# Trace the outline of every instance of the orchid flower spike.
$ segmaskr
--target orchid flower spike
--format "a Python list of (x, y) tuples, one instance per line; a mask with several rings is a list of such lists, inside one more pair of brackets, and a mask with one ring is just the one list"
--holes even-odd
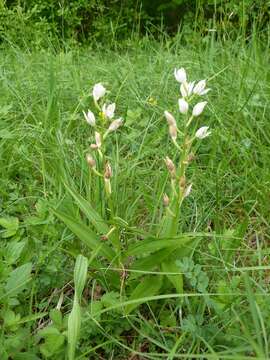
[(83, 112), (85, 119), (86, 120), (88, 124), (94, 127), (96, 122), (94, 113), (90, 110), (89, 109), (87, 113), (86, 114), (83, 110)]
[(98, 83), (94, 85), (92, 94), (95, 102), (99, 102), (97, 101), (104, 96), (106, 92), (106, 90), (104, 86), (100, 83)]
[(205, 100), (204, 102), (200, 102), (195, 105), (193, 109), (192, 115), (196, 117), (200, 115), (203, 111), (207, 103)]
[(206, 84), (206, 80), (202, 80), (198, 82), (195, 86), (193, 90), (193, 93), (200, 96), (207, 94), (211, 89), (210, 88), (206, 89), (205, 90)]
[(115, 107), (116, 109), (116, 104), (114, 103), (108, 105), (104, 104), (102, 108), (102, 112), (105, 118), (112, 119), (114, 117)]
[(180, 83), (185, 83), (187, 81), (187, 77), (186, 72), (184, 68), (176, 69), (175, 67), (174, 73), (175, 79)]
[(187, 101), (184, 99), (182, 98), (178, 100), (179, 109), (180, 113), (185, 114), (189, 111), (188, 110), (189, 106)]
[(166, 111), (165, 110), (164, 114), (169, 125), (172, 126), (177, 127), (175, 118), (174, 117), (170, 112)]
[(195, 136), (199, 139), (203, 139), (210, 135), (211, 133), (211, 131), (208, 131), (209, 127), (208, 126), (204, 126), (200, 128), (196, 131), (196, 132)]

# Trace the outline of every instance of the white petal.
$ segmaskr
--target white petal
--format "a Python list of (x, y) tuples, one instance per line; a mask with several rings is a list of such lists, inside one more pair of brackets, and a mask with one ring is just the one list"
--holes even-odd
[(201, 95), (201, 93), (205, 88), (206, 84), (206, 80), (202, 80), (198, 82), (195, 86), (193, 90), (193, 93), (199, 95)]
[(114, 120), (110, 125), (108, 129), (108, 132), (112, 132), (118, 129), (122, 124), (123, 123), (123, 119), (121, 118)]
[(188, 105), (187, 101), (182, 98), (183, 99), (180, 99), (178, 100), (179, 108), (180, 113), (185, 114), (188, 112), (189, 105)]
[(83, 110), (83, 112), (85, 119), (89, 125), (94, 126), (95, 126), (95, 116), (92, 111), (88, 110), (88, 111), (86, 114)]
[(193, 116), (195, 116), (195, 117), (200, 115), (203, 111), (207, 103), (205, 100), (204, 102), (200, 102), (195, 105), (193, 109), (193, 113), (192, 111)]
[(210, 135), (211, 133), (211, 131), (208, 131), (209, 127), (208, 126), (204, 126), (200, 128), (196, 131), (196, 132), (195, 136), (199, 139), (203, 139)]
[(180, 83), (186, 82), (187, 78), (186, 72), (184, 68), (176, 69), (175, 67), (174, 74), (174, 75), (177, 81)]
[(192, 188), (192, 184), (189, 184), (186, 188), (183, 195), (184, 197), (184, 198), (188, 196), (189, 196), (189, 195), (191, 192)]
[(206, 94), (212, 89), (209, 88), (204, 90), (200, 93), (201, 96)]
[(188, 83), (182, 83), (180, 87), (180, 91), (183, 98), (187, 97), (188, 95)]
[(195, 81), (188, 83), (188, 95), (189, 97), (192, 93), (194, 87)]
[(106, 90), (102, 84), (100, 83), (98, 83), (94, 85), (93, 90), (93, 97), (96, 102), (102, 97), (105, 95), (106, 91)]

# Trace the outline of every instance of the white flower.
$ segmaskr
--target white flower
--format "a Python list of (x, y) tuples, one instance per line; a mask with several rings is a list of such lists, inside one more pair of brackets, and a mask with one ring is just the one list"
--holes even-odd
[(113, 103), (108, 105), (104, 104), (102, 108), (102, 112), (105, 117), (111, 119), (114, 117), (115, 107), (116, 107), (115, 103)]
[(189, 184), (186, 188), (183, 195), (184, 198), (188, 196), (189, 196), (189, 195), (191, 192), (192, 188), (192, 184)]
[(187, 77), (186, 72), (184, 68), (176, 69), (175, 67), (174, 74), (174, 75), (176, 79), (179, 83), (183, 83), (187, 81)]
[(200, 128), (196, 131), (196, 132), (195, 136), (199, 139), (203, 139), (210, 135), (211, 133), (211, 131), (208, 131), (209, 127), (208, 126), (204, 126)]
[(165, 110), (164, 114), (169, 125), (172, 126), (176, 127), (176, 121), (174, 117), (170, 112), (166, 111)]
[(210, 90), (211, 89), (205, 89), (206, 85), (206, 80), (202, 80), (198, 82), (194, 88), (193, 91), (194, 94), (202, 96), (203, 95), (207, 94)]
[(104, 96), (106, 92), (106, 90), (102, 84), (100, 83), (98, 83), (94, 85), (92, 94), (95, 102), (97, 102), (100, 98)]
[(123, 119), (121, 118), (114, 120), (110, 125), (107, 131), (110, 132), (112, 132), (116, 130), (122, 125), (123, 121)]
[(192, 93), (192, 92), (195, 82), (189, 82), (191, 83), (186, 82), (184, 83), (182, 83), (180, 87), (180, 91), (183, 98), (190, 96)]
[(94, 127), (96, 122), (94, 113), (91, 111), (89, 109), (87, 113), (86, 113), (83, 111), (84, 116), (86, 121), (87, 121), (87, 123)]
[(186, 101), (182, 98), (178, 100), (179, 108), (180, 113), (185, 114), (188, 112), (189, 105), (188, 105), (187, 101)]
[(193, 109), (192, 115), (195, 116), (195, 117), (200, 115), (203, 111), (205, 106), (206, 106), (207, 102), (205, 100), (204, 102), (200, 102), (195, 105)]

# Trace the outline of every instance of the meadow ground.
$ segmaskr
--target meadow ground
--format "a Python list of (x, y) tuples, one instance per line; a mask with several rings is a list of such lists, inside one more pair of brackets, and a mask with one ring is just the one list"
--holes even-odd
[[(67, 352), (67, 318), (71, 310), (74, 296), (73, 272), (76, 255), (81, 254), (91, 259), (81, 303), (82, 321), (80, 338), (76, 338), (76, 359), (167, 359), (186, 358), (231, 359), (268, 359), (270, 350), (270, 304), (269, 293), (270, 271), (269, 191), (270, 181), (270, 137), (269, 104), (270, 93), (269, 46), (254, 40), (247, 43), (240, 41), (220, 43), (210, 38), (206, 42), (183, 46), (178, 39), (156, 43), (146, 39), (132, 45), (129, 50), (117, 51), (84, 49), (80, 50), (27, 52), (12, 48), (1, 50), (0, 77), (0, 226), (0, 276), (1, 326), (0, 349), (1, 359), (70, 359), (75, 356)], [(57, 208), (79, 221), (88, 222), (66, 189), (65, 184), (73, 188), (102, 213), (106, 212), (99, 183), (93, 179), (84, 156), (92, 140), (92, 129), (84, 120), (82, 111), (92, 107), (91, 90), (95, 83), (102, 82), (110, 92), (109, 97), (117, 103), (117, 113), (124, 117), (124, 126), (110, 138), (109, 150), (114, 169), (112, 184), (114, 205), (123, 243), (136, 242), (153, 232), (161, 221), (163, 193), (168, 176), (163, 160), (165, 156), (177, 157), (171, 143), (163, 113), (166, 109), (176, 114), (179, 89), (173, 75), (174, 67), (185, 67), (191, 79), (207, 78), (212, 91), (207, 94), (208, 107), (198, 122), (211, 127), (212, 134), (200, 144), (195, 159), (189, 166), (187, 176), (193, 184), (193, 190), (183, 205), (180, 222), (182, 233), (194, 233), (199, 240), (191, 253), (180, 260), (179, 271), (184, 272), (184, 296), (174, 299), (175, 290), (165, 285), (155, 294), (155, 300), (146, 301), (128, 314), (122, 309), (134, 284), (130, 283), (124, 293), (112, 285), (107, 268), (91, 270), (91, 262), (95, 256), (65, 225), (53, 212)]]

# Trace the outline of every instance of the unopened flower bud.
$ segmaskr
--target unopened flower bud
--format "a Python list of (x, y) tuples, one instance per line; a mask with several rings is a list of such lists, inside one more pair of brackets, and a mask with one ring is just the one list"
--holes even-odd
[(192, 184), (189, 184), (186, 188), (183, 195), (184, 198), (188, 196), (189, 196), (189, 195), (191, 192), (192, 188)]
[(165, 162), (165, 163), (170, 174), (172, 178), (175, 178), (176, 174), (176, 169), (174, 164), (172, 160), (167, 156), (166, 155)]
[(173, 141), (175, 141), (177, 138), (177, 128), (174, 126), (169, 126), (169, 133)]
[(93, 157), (89, 154), (86, 155), (86, 160), (88, 164), (90, 167), (91, 168), (95, 168), (96, 166), (96, 162)]
[(170, 200), (167, 194), (165, 193), (164, 192), (163, 199), (163, 203), (165, 207), (168, 207), (170, 202)]
[(99, 132), (95, 132), (95, 139), (97, 148), (100, 148), (102, 144), (101, 137), (100, 133)]
[(185, 176), (181, 176), (179, 180), (179, 185), (181, 189), (184, 189), (186, 185), (186, 180)]
[(168, 123), (171, 126), (173, 126), (177, 127), (175, 118), (174, 117), (170, 112), (166, 111), (165, 110), (164, 114)]
[(192, 162), (195, 158), (195, 155), (192, 153), (190, 153), (187, 158), (188, 163)]
[(105, 166), (104, 177), (106, 179), (110, 179), (112, 176), (112, 169), (109, 163), (107, 162)]
[(108, 129), (108, 132), (111, 132), (115, 131), (121, 126), (123, 122), (122, 118), (121, 118), (114, 120), (110, 125)]
[(97, 150), (98, 148), (97, 144), (91, 144), (90, 147), (92, 150)]

